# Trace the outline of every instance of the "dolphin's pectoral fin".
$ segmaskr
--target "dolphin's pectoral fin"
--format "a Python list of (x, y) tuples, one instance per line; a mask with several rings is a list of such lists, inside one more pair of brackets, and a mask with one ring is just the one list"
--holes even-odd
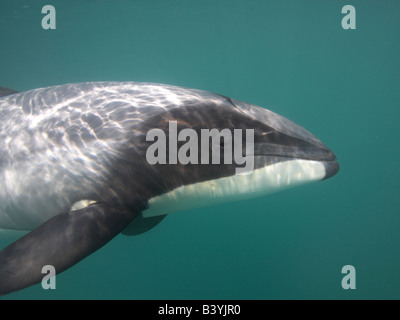
[(133, 220), (122, 232), (122, 234), (129, 236), (133, 236), (141, 234), (150, 230), (160, 223), (167, 215), (156, 216), (152, 217), (144, 218), (139, 213)]
[(135, 216), (140, 212), (139, 208), (130, 208), (112, 203), (96, 203), (85, 208), (56, 216), (50, 219), (40, 226), (4, 249), (0, 253), (0, 295), (10, 293), (40, 282), (45, 275), (42, 271), (43, 266), (50, 265), (54, 267), (57, 274), (67, 269), (104, 245), (124, 229)]
[(11, 89), (10, 89), (2, 87), (0, 87), (0, 97), (1, 97), (17, 93), (19, 92)]

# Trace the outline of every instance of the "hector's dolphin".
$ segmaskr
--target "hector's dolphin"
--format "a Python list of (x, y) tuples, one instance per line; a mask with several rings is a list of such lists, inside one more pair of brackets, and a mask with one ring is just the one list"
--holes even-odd
[[(263, 108), (209, 92), (160, 84), (125, 82), (96, 82), (62, 85), (18, 93), (12, 90), (1, 89), (0, 108), (0, 229), (33, 230), (0, 252), (0, 294), (6, 294), (40, 282), (43, 276), (42, 266), (51, 265), (60, 273), (95, 251), (121, 232), (130, 235), (139, 234), (153, 227), (169, 213), (209, 204), (253, 197), (303, 183), (326, 179), (337, 173), (339, 167), (334, 154), (319, 140), (306, 130), (283, 117)], [(243, 141), (243, 149), (252, 161), (252, 170), (244, 174), (236, 174), (237, 162), (154, 163), (146, 157), (150, 147), (162, 142), (148, 137), (150, 131), (156, 129), (170, 139), (171, 122), (179, 132), (189, 128), (199, 139), (204, 129), (231, 130), (252, 130), (252, 144), (250, 150)], [(191, 136), (179, 137), (175, 141), (181, 147)], [(217, 146), (222, 152), (228, 147), (223, 138)], [(172, 150), (170, 146), (163, 146), (154, 155)], [(205, 153), (204, 147), (198, 154), (199, 160)]]

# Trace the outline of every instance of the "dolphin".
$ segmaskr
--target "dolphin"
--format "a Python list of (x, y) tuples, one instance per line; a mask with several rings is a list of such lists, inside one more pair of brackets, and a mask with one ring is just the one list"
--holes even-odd
[[(162, 84), (131, 82), (88, 82), (41, 88), (23, 92), (2, 88), (0, 102), (0, 228), (31, 231), (0, 251), (0, 296), (16, 291), (40, 282), (43, 277), (42, 266), (52, 265), (58, 274), (72, 266), (104, 245), (121, 232), (127, 235), (135, 235), (148, 231), (159, 223), (167, 214), (201, 206), (256, 197), (297, 185), (329, 178), (338, 172), (339, 166), (334, 153), (312, 134), (300, 126), (267, 109), (210, 92)], [(237, 175), (238, 162), (151, 163), (146, 156), (156, 141), (148, 138), (150, 130), (161, 130), (167, 139), (171, 138), (170, 127), (172, 122), (180, 133), (187, 128), (200, 135), (204, 129), (252, 130), (251, 149), (243, 141), (236, 145), (243, 146), (241, 154), (252, 160), (252, 171)], [(221, 140), (216, 148), (222, 151), (228, 147)], [(188, 139), (176, 139), (177, 146), (182, 147)], [(169, 152), (171, 145), (157, 151)]]

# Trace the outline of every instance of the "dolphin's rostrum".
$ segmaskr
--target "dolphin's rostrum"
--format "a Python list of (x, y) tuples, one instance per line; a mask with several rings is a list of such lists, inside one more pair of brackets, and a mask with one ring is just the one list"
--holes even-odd
[[(161, 84), (126, 82), (94, 82), (90, 83), (69, 84), (17, 93), (12, 90), (0, 90), (0, 155), (0, 229), (33, 230), (0, 252), (0, 294), (6, 294), (40, 282), (43, 276), (40, 271), (44, 265), (53, 265), (58, 273), (70, 267), (109, 241), (120, 232), (130, 235), (145, 232), (160, 222), (166, 214), (204, 205), (258, 196), (303, 183), (326, 179), (337, 173), (339, 167), (334, 154), (319, 140), (306, 130), (283, 117), (266, 109), (209, 92)], [(253, 171), (243, 175), (235, 175), (236, 163), (200, 163), (150, 164), (146, 159), (146, 152), (152, 143), (145, 138), (150, 130), (159, 129), (167, 134), (172, 120), (179, 131), (189, 128), (200, 135), (202, 129), (254, 130), (252, 150)]]

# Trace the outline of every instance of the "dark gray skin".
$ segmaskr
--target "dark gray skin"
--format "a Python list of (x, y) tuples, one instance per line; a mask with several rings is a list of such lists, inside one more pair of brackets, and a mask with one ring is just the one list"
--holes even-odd
[[(41, 270), (44, 265), (54, 265), (57, 274), (69, 268), (105, 244), (122, 231), (127, 234), (137, 234), (145, 231), (156, 225), (164, 216), (143, 219), (139, 213), (147, 208), (149, 198), (161, 195), (181, 186), (234, 175), (236, 164), (200, 164), (150, 165), (146, 159), (146, 150), (154, 142), (146, 141), (146, 132), (157, 127), (168, 134), (168, 122), (173, 120), (178, 122), (178, 129), (191, 128), (200, 134), (200, 129), (254, 129), (254, 169), (293, 159), (303, 159), (321, 161), (326, 167), (325, 179), (335, 175), (339, 168), (334, 154), (320, 141), (306, 130), (286, 119), (268, 110), (216, 94), (203, 91), (170, 86), (141, 83), (102, 82), (64, 85), (20, 93), (3, 90), (3, 94), (10, 94), (0, 99), (0, 174), (15, 167), (24, 179), (36, 187), (25, 189), (21, 186), (24, 198), (14, 202), (8, 198), (19, 198), (6, 193), (0, 196), (0, 207), (10, 219), (13, 228), (35, 229), (0, 252), (0, 295), (16, 291), (39, 282), (43, 277)], [(97, 202), (82, 209), (70, 211), (71, 204), (83, 199), (90, 199)], [(32, 219), (22, 219), (26, 214), (25, 210), (31, 210)], [(47, 203), (55, 197), (55, 203), (41, 206), (36, 203)], [(50, 108), (57, 109), (56, 113), (49, 112)], [(7, 203), (1, 208), (1, 201)], [(48, 197), (47, 192), (55, 193)], [(4, 188), (9, 189), (5, 181)]]

